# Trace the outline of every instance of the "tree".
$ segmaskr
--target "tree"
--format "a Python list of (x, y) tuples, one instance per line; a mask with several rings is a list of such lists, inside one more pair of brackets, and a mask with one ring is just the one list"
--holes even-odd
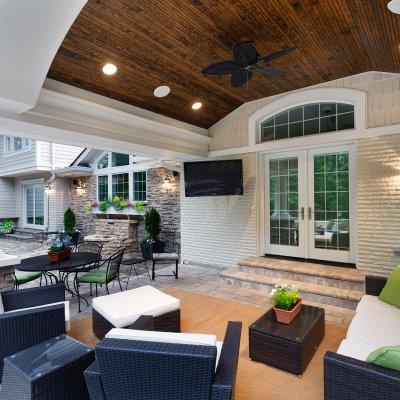
[(160, 215), (155, 208), (151, 208), (145, 215), (144, 220), (145, 228), (149, 235), (152, 240), (156, 241), (159, 234), (160, 234), (161, 230), (161, 220)]

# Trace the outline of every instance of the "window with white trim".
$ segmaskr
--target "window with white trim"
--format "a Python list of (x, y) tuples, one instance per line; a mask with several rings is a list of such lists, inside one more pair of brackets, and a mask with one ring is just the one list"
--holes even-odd
[(283, 111), (267, 119), (261, 123), (261, 142), (272, 141), (283, 139), (305, 136), (330, 132), (354, 129), (355, 125), (354, 109), (354, 105), (345, 103), (327, 102), (322, 103), (316, 103), (306, 104)]
[(11, 154), (30, 149), (31, 147), (31, 140), (22, 138), (21, 137), (5, 136), (4, 139), (4, 150), (5, 154)]
[(147, 201), (147, 171), (140, 167), (140, 164), (136, 164), (135, 159), (136, 156), (122, 154), (120, 153), (107, 152), (102, 154), (95, 163), (95, 173), (97, 176), (97, 201), (103, 201), (117, 196), (122, 200), (135, 202), (140, 201)]

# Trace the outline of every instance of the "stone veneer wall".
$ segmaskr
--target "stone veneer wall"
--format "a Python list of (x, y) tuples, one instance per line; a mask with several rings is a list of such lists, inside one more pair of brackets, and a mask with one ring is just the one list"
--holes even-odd
[(182, 242), (182, 258), (185, 263), (206, 264), (229, 267), (234, 266), (240, 259), (257, 254), (257, 227), (256, 204), (256, 155), (254, 153), (241, 156), (230, 157), (243, 160), (244, 192), (242, 196), (215, 196), (185, 198), (182, 184), (181, 194)]
[(400, 249), (400, 134), (364, 139), (358, 141), (358, 212), (358, 261), (357, 268), (367, 270), (373, 273), (387, 275), (395, 265), (400, 264), (400, 259), (394, 256), (394, 249)]
[[(155, 168), (147, 170), (147, 203), (145, 211), (153, 207), (160, 213), (163, 229), (170, 229), (176, 231), (180, 228), (180, 182), (179, 177), (174, 177), (173, 172), (164, 168)], [(77, 190), (71, 179), (70, 201), (70, 205), (76, 215), (77, 223), (77, 228), (82, 232), (82, 236), (101, 233), (96, 231), (96, 226), (101, 227), (100, 231), (103, 233), (108, 230), (104, 226), (103, 219), (96, 218), (94, 214), (89, 214), (85, 212), (83, 208), (84, 204), (88, 202), (93, 203), (96, 199), (96, 176), (79, 178), (86, 187), (86, 190)], [(136, 229), (135, 227), (135, 235), (139, 238), (145, 234), (143, 221), (143, 217), (133, 217), (139, 221)], [(117, 220), (113, 219), (114, 230), (125, 231), (126, 219)], [(171, 180), (171, 188), (167, 191), (164, 182), (166, 176)]]

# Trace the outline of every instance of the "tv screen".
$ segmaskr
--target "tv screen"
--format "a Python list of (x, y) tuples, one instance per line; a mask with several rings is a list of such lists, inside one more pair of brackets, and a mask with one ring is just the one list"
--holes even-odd
[(210, 196), (235, 195), (243, 195), (243, 183), (242, 160), (222, 160), (220, 161), (213, 161), (191, 162), (184, 163), (185, 194), (187, 197)]

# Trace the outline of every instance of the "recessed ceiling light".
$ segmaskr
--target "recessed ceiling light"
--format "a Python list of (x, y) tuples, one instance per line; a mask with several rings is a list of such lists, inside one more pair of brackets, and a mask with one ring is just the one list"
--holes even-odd
[(193, 110), (197, 110), (201, 108), (202, 107), (202, 103), (200, 102), (195, 102), (194, 104), (193, 102), (192, 108)]
[(171, 89), (167, 86), (159, 86), (153, 92), (155, 97), (161, 98), (166, 96), (170, 93)]
[(393, 13), (400, 14), (400, 0), (391, 0), (388, 4), (388, 6), (389, 10), (393, 12)]
[(117, 68), (114, 64), (108, 63), (104, 65), (102, 69), (103, 73), (107, 75), (112, 75), (116, 73), (117, 69)]

